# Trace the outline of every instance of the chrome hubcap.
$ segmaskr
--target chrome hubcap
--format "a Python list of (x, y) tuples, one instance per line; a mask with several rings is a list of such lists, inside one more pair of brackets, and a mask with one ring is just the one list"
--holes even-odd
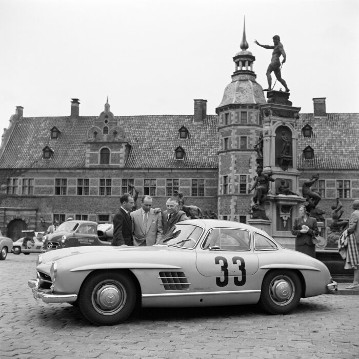
[(126, 291), (122, 284), (118, 282), (113, 283), (106, 282), (102, 282), (95, 287), (93, 291), (92, 300), (94, 307), (96, 311), (104, 315), (112, 315), (118, 312), (122, 309), (126, 302), (127, 298)]
[(284, 277), (282, 278), (274, 278), (272, 282), (271, 281), (270, 291), (270, 295), (272, 299), (276, 304), (281, 305), (285, 305), (293, 299), (294, 293), (294, 285), (292, 281), (289, 277)]

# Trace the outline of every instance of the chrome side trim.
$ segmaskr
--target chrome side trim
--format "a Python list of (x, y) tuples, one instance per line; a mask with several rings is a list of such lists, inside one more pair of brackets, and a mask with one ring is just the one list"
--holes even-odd
[(238, 294), (259, 293), (262, 291), (260, 290), (244, 290), (240, 291), (227, 291), (207, 292), (198, 292), (182, 293), (184, 292), (168, 293), (148, 294), (142, 294), (143, 299), (144, 298), (165, 297), (194, 296), (213, 295), (234, 294), (238, 295)]

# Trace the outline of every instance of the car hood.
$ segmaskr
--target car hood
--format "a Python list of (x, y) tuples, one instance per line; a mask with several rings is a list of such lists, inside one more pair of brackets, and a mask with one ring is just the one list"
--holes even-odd
[(137, 252), (152, 251), (157, 251), (169, 248), (169, 247), (163, 245), (153, 246), (147, 246), (136, 247), (130, 246), (94, 246), (73, 247), (65, 248), (47, 252), (41, 254), (41, 263), (45, 263), (59, 260), (67, 257), (85, 254), (88, 253), (96, 253), (100, 258), (102, 253), (110, 253), (116, 251), (122, 251), (120, 252), (128, 251), (132, 252), (137, 251)]

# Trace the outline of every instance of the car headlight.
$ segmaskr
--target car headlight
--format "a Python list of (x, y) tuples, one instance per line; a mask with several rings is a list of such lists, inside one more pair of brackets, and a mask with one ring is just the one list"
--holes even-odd
[(48, 238), (48, 236), (46, 235), (42, 237), (42, 241), (46, 241)]
[(57, 262), (53, 262), (50, 269), (50, 275), (53, 283), (54, 282), (55, 282), (56, 277), (57, 273)]
[(61, 239), (61, 243), (65, 243), (66, 239), (67, 239), (66, 235), (63, 235)]

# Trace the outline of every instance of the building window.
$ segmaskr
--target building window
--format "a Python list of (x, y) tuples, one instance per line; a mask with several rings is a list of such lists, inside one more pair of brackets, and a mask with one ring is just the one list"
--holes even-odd
[(224, 118), (224, 125), (228, 125), (229, 123), (229, 113), (225, 113)]
[(223, 194), (228, 194), (228, 176), (223, 176)]
[(321, 198), (325, 198), (326, 196), (326, 184), (325, 180), (318, 180), (312, 187), (314, 191), (318, 193), (321, 197)]
[(110, 150), (107, 148), (102, 148), (100, 152), (100, 164), (109, 164), (110, 162)]
[(336, 183), (337, 193), (337, 197), (340, 198), (350, 198), (351, 183), (350, 180), (337, 180)]
[(248, 122), (248, 113), (245, 111), (241, 111), (241, 119), (240, 123), (243, 124), (247, 124)]
[(122, 179), (122, 195), (126, 193), (132, 193), (132, 190), (134, 186), (134, 179)]
[(102, 196), (110, 196), (111, 194), (111, 188), (112, 180), (110, 179), (100, 179), (100, 188), (99, 186), (100, 193), (98, 193)]
[(110, 215), (108, 214), (100, 214), (99, 213), (97, 222), (100, 223), (109, 223), (110, 221)]
[(67, 179), (65, 178), (56, 178), (55, 181), (55, 195), (66, 195), (67, 193)]
[(248, 176), (246, 175), (239, 175), (239, 194), (247, 194), (248, 192)]
[(204, 179), (192, 179), (192, 188), (191, 193), (192, 191), (192, 196), (204, 196)]
[(240, 136), (240, 149), (243, 150), (248, 149), (247, 142), (247, 136)]
[(303, 151), (304, 159), (313, 159), (314, 157), (314, 150), (309, 146), (307, 146)]
[(228, 216), (227, 215), (223, 215), (222, 218), (224, 220), (228, 220)]
[(185, 156), (185, 152), (183, 148), (180, 146), (175, 149), (175, 158), (178, 160), (183, 160)]
[(78, 214), (75, 215), (75, 220), (86, 220), (87, 222), (88, 218), (88, 215)]
[(61, 132), (57, 129), (58, 128), (54, 126), (50, 131), (50, 138), (53, 139), (57, 139), (59, 136)]
[(148, 195), (154, 197), (152, 196), (156, 196), (156, 179), (144, 179), (144, 195)]
[(54, 212), (53, 217), (53, 222), (56, 221), (60, 224), (64, 222), (65, 222), (65, 214), (55, 214)]
[(108, 135), (109, 132), (109, 128), (106, 126), (104, 126), (103, 129), (103, 133), (104, 135)]
[(229, 148), (229, 138), (224, 138), (223, 141), (223, 148), (224, 150), (228, 150)]
[(189, 138), (189, 133), (188, 129), (184, 126), (182, 126), (179, 131), (180, 138), (183, 139)]
[(18, 178), (8, 178), (7, 181), (7, 194), (17, 194), (18, 190)]
[(52, 149), (47, 146), (42, 150), (43, 152), (43, 158), (46, 159), (50, 159), (52, 157), (53, 153), (54, 153)]
[(22, 195), (33, 195), (33, 185), (34, 179), (32, 178), (23, 178), (22, 181)]
[(166, 196), (168, 196), (170, 197), (175, 195), (179, 190), (179, 179), (167, 179), (166, 182)]
[(240, 215), (239, 218), (239, 222), (242, 223), (246, 224), (246, 216)]
[(308, 124), (306, 124), (302, 129), (302, 135), (305, 137), (312, 137), (313, 133), (312, 127)]
[(79, 178), (78, 180), (77, 178), (77, 195), (89, 195), (89, 179), (83, 179)]

